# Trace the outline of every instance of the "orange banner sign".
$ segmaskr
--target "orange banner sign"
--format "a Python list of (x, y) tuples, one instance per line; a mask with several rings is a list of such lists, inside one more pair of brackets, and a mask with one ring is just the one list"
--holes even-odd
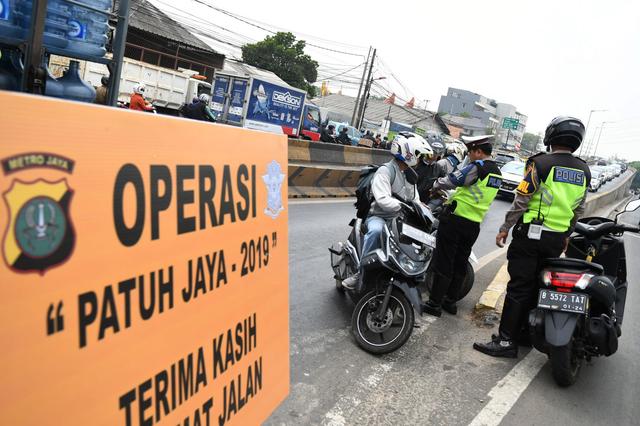
[(0, 300), (1, 383), (0, 424), (15, 425), (194, 425), (259, 424), (287, 396), (289, 383), (287, 185), (287, 142), (285, 136), (144, 113), (0, 91), (1, 232)]

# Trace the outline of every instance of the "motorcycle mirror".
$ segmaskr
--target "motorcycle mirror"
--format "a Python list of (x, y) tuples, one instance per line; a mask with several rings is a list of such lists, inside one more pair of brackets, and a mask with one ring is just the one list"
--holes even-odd
[(624, 211), (627, 212), (632, 212), (640, 208), (640, 199), (639, 199), (631, 201), (627, 204)]
[(632, 212), (640, 208), (640, 199), (630, 201), (625, 207), (624, 210), (623, 210), (616, 214), (616, 215), (614, 220), (617, 224), (618, 218), (622, 213)]

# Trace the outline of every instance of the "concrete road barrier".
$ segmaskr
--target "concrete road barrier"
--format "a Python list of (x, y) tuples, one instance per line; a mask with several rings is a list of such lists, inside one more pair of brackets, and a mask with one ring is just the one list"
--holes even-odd
[(300, 140), (289, 140), (289, 163), (288, 170), (289, 192), (288, 197), (293, 198), (351, 197), (355, 195), (355, 190), (361, 167), (370, 164), (382, 164), (390, 160), (390, 155), (388, 151), (382, 150)]
[(635, 174), (635, 170), (630, 169), (614, 181), (615, 186), (605, 192), (591, 194), (586, 203), (584, 216), (589, 216), (602, 209), (610, 205), (612, 210), (615, 207), (616, 201), (621, 200), (628, 193)]

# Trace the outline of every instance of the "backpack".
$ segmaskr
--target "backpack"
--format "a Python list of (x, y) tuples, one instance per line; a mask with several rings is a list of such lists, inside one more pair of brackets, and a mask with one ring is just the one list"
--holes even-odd
[[(356, 208), (356, 216), (361, 219), (365, 219), (369, 212), (372, 203), (374, 199), (371, 189), (371, 184), (374, 176), (380, 167), (386, 166), (386, 164), (381, 165), (368, 165), (362, 168), (360, 173), (355, 192), (356, 196), (356, 201), (354, 205)], [(396, 169), (392, 167), (390, 168), (391, 174), (391, 185), (393, 185), (395, 178)]]

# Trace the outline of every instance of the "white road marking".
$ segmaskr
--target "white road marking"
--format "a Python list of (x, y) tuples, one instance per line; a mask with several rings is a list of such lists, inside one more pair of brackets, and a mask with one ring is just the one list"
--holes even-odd
[(483, 256), (479, 259), (477, 264), (473, 265), (475, 271), (478, 271), (502, 255), (506, 253), (507, 248), (506, 246), (502, 248), (497, 248), (491, 252)]
[(347, 424), (347, 418), (351, 417), (361, 403), (372, 394), (375, 389), (382, 381), (384, 377), (394, 366), (397, 360), (403, 358), (407, 350), (413, 350), (411, 342), (416, 342), (418, 337), (425, 332), (429, 325), (435, 322), (436, 318), (431, 316), (424, 316), (419, 321), (420, 327), (413, 330), (410, 340), (404, 346), (394, 353), (384, 356), (387, 360), (381, 363), (374, 364), (371, 368), (371, 372), (364, 379), (360, 380), (344, 394), (339, 397), (336, 403), (325, 415), (322, 424), (326, 426), (343, 426)]
[(472, 421), (468, 426), (495, 426), (499, 425), (505, 416), (511, 409), (547, 361), (547, 356), (533, 349), (526, 357), (513, 367), (509, 373), (494, 386), (488, 395), (491, 399)]

